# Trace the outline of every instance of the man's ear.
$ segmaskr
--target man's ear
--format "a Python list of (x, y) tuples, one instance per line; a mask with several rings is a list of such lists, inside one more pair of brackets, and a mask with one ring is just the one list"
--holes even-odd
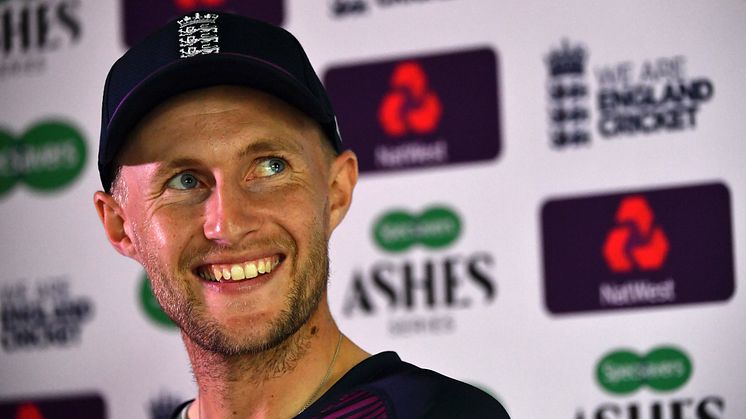
[(98, 215), (102, 222), (106, 236), (114, 248), (122, 255), (138, 260), (136, 252), (130, 236), (125, 226), (126, 220), (122, 208), (111, 195), (101, 191), (97, 191), (94, 195), (94, 202)]
[(358, 163), (356, 155), (351, 150), (346, 150), (336, 157), (331, 165), (330, 174), (330, 189), (329, 193), (330, 213), (330, 219), (328, 235), (336, 228), (345, 216), (351, 204), (353, 191), (358, 179)]

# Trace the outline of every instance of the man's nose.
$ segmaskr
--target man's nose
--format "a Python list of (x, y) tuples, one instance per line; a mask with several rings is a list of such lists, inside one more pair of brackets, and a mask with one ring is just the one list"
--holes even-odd
[(206, 202), (203, 230), (206, 238), (222, 245), (233, 245), (238, 243), (249, 233), (256, 230), (258, 226), (258, 219), (253, 212), (247, 193), (239, 184), (221, 181), (216, 184), (210, 196)]

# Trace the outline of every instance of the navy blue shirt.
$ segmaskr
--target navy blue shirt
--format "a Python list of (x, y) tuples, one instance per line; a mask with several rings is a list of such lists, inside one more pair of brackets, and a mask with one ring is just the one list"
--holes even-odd
[[(299, 419), (376, 418), (392, 418), (407, 419), (426, 418), (430, 419), (447, 418), (484, 418), (509, 419), (509, 415), (498, 401), (480, 389), (437, 373), (402, 361), (395, 352), (383, 352), (368, 358), (355, 366), (331, 387), (325, 394), (295, 418)], [(174, 419), (187, 405), (188, 401), (175, 412)]]

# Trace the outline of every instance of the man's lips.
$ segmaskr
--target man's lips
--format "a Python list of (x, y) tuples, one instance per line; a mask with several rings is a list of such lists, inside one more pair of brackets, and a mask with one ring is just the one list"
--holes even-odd
[(256, 278), (257, 276), (269, 273), (281, 263), (281, 255), (274, 255), (268, 257), (236, 263), (214, 264), (209, 264), (198, 267), (196, 271), (197, 275), (208, 281), (217, 282), (234, 282), (243, 280)]

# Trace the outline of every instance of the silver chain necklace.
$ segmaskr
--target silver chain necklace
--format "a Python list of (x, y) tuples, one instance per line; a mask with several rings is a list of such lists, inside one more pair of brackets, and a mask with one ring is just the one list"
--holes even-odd
[(325, 375), (322, 379), (320, 383), (310, 397), (299, 411), (296, 416), (300, 414), (304, 411), (313, 403), (320, 392), (329, 379), (331, 375), (334, 365), (339, 353), (343, 336), (344, 335), (340, 332), (339, 336), (333, 356)]

